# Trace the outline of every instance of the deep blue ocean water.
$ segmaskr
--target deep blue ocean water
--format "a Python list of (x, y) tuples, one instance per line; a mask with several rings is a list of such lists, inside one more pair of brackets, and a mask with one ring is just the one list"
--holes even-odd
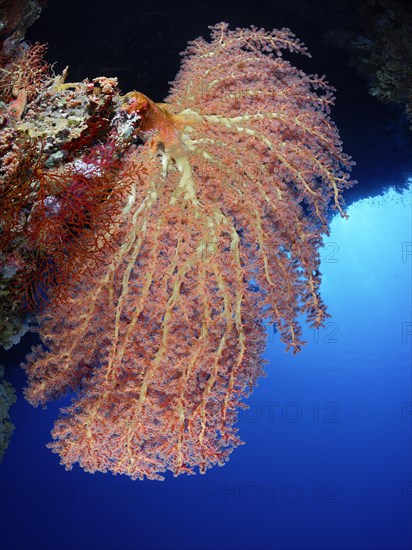
[(245, 444), (234, 451), (227, 465), (207, 471), (206, 475), (169, 477), (164, 481), (135, 481), (108, 474), (86, 474), (78, 467), (67, 473), (58, 463), (58, 457), (45, 448), (60, 403), (50, 405), (46, 411), (34, 409), (23, 400), (24, 373), (16, 367), (9, 370), (8, 378), (17, 386), (19, 400), (10, 411), (16, 429), (0, 469), (1, 527), (0, 542), (2, 550), (382, 550), (410, 550), (412, 546), (412, 521), (411, 268), (412, 264), (411, 191), (400, 195), (393, 192), (351, 205), (348, 220), (334, 218), (322, 254), (322, 295), (332, 316), (324, 330), (304, 330), (308, 344), (296, 357), (286, 353), (273, 328), (268, 326), (267, 373), (249, 400), (250, 409), (241, 413), (239, 428)]

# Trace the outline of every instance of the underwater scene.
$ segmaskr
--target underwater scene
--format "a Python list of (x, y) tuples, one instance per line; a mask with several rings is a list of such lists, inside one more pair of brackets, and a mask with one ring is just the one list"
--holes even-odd
[(412, 539), (412, 7), (402, 0), (230, 0), (226, 2), (130, 0), (0, 0), (0, 545), (7, 550), (410, 550)]

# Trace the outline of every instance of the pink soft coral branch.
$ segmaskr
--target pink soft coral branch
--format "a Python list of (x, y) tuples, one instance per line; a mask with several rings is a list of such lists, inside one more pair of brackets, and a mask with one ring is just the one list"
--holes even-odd
[(162, 472), (189, 473), (223, 463), (240, 442), (235, 425), (238, 409), (263, 371), (264, 321), (275, 322), (287, 347), (298, 352), (302, 344), (297, 317), (303, 311), (313, 326), (319, 326), (327, 314), (319, 293), (319, 247), (327, 227), (329, 203), (342, 212), (341, 189), (350, 185), (347, 172), (351, 162), (342, 152), (337, 130), (327, 115), (333, 94), (323, 80), (303, 74), (280, 56), (282, 49), (306, 53), (305, 49), (287, 29), (270, 33), (252, 28), (229, 31), (225, 23), (213, 27), (211, 43), (199, 38), (188, 46), (180, 73), (165, 104), (157, 105), (135, 91), (124, 98), (124, 112), (139, 124), (147, 142), (128, 157), (125, 174), (142, 162), (146, 176), (132, 185), (119, 222), (111, 234), (112, 248), (74, 290), (74, 298), (41, 317), (40, 331), (49, 350), (34, 349), (26, 366), (29, 377), (28, 398), (33, 404), (44, 403), (70, 389), (78, 389), (78, 397), (54, 426), (52, 447), (68, 469), (77, 461), (86, 471), (110, 471), (138, 478), (161, 478)]

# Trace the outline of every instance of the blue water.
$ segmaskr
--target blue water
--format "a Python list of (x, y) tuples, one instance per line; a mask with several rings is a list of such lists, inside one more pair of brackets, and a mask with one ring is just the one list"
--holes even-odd
[(67, 473), (58, 463), (58, 458), (45, 448), (59, 404), (52, 404), (46, 411), (33, 409), (20, 397), (25, 375), (17, 369), (11, 369), (13, 382), (18, 385), (19, 401), (10, 411), (16, 429), (0, 470), (1, 510), (1, 549), (6, 550), (147, 550), (409, 550), (412, 546), (412, 510), (411, 279), (412, 251), (410, 191), (402, 196), (389, 192), (384, 196), (359, 202), (349, 207), (349, 220), (334, 219), (322, 253), (322, 294), (332, 316), (327, 327), (318, 332), (304, 330), (308, 344), (296, 357), (285, 353), (276, 333), (268, 326), (267, 374), (249, 400), (251, 408), (242, 413), (238, 427), (246, 444), (234, 451), (228, 464), (193, 477), (167, 478), (165, 482), (135, 481), (108, 474), (85, 474), (77, 467)]

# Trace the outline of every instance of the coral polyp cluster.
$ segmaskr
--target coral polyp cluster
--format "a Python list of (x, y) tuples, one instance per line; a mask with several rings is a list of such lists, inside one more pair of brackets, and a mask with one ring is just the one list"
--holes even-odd
[(2, 57), (3, 65), (0, 71), (0, 159), (0, 206), (2, 214), (0, 224), (1, 299), (0, 306), (2, 313), (1, 340), (6, 347), (17, 336), (28, 311), (34, 313), (48, 303), (52, 295), (58, 301), (66, 298), (69, 283), (81, 276), (86, 264), (85, 259), (96, 257), (110, 241), (109, 236), (127, 192), (125, 178), (120, 182), (117, 177), (123, 168), (123, 157), (133, 142), (133, 132), (126, 133), (119, 111), (121, 103), (116, 79), (102, 77), (77, 83), (66, 82), (67, 70), (56, 76), (43, 60), (44, 48), (38, 45), (30, 46), (24, 44), (11, 55)]
[(174, 474), (204, 472), (213, 465), (225, 463), (233, 449), (241, 443), (236, 427), (237, 412), (263, 372), (262, 354), (266, 340), (265, 323), (275, 323), (286, 348), (298, 353), (303, 343), (297, 316), (305, 314), (311, 326), (319, 328), (328, 314), (319, 292), (320, 278), (318, 249), (327, 230), (329, 206), (344, 215), (341, 193), (351, 183), (347, 174), (352, 162), (342, 151), (338, 133), (328, 115), (333, 93), (321, 77), (304, 75), (281, 57), (282, 50), (307, 52), (287, 28), (269, 33), (255, 28), (230, 31), (224, 23), (213, 28), (211, 43), (199, 38), (189, 46), (180, 72), (165, 103), (157, 104), (138, 91), (124, 95), (112, 124), (122, 136), (140, 135), (145, 142), (124, 157), (124, 168), (115, 181), (124, 183), (126, 176), (140, 171), (141, 178), (128, 178), (128, 192), (108, 238), (112, 244), (98, 262), (85, 260), (87, 268), (73, 285), (67, 301), (52, 302), (39, 316), (39, 332), (48, 349), (38, 345), (27, 358), (26, 366), (29, 382), (25, 395), (33, 405), (43, 404), (72, 390), (77, 396), (56, 423), (50, 446), (69, 470), (77, 461), (87, 472), (109, 471), (139, 478), (161, 479), (167, 469)]
[(319, 248), (328, 229), (329, 207), (344, 215), (342, 191), (352, 184), (349, 179), (350, 159), (343, 153), (338, 133), (329, 116), (333, 93), (323, 78), (304, 74), (281, 57), (284, 51), (307, 54), (306, 49), (289, 30), (231, 29), (224, 22), (212, 28), (211, 42), (199, 38), (188, 45), (181, 70), (165, 103), (157, 104), (137, 90), (121, 96), (115, 79), (102, 77), (77, 83), (67, 82), (67, 71), (55, 76), (41, 60), (39, 45), (15, 52), (0, 72), (2, 97), (0, 129), (0, 204), (1, 284), (6, 298), (1, 306), (11, 317), (32, 310), (42, 343), (31, 350), (24, 365), (28, 376), (27, 399), (34, 405), (44, 405), (70, 391), (76, 395), (55, 424), (51, 446), (68, 470), (77, 462), (87, 471), (123, 473), (134, 479), (162, 479), (164, 472), (191, 473), (226, 463), (232, 450), (241, 443), (236, 426), (238, 411), (264, 371), (262, 355), (266, 339), (265, 324), (274, 322), (287, 349), (298, 353), (304, 343), (298, 318), (303, 313), (312, 327), (320, 327), (328, 314), (320, 295)]

